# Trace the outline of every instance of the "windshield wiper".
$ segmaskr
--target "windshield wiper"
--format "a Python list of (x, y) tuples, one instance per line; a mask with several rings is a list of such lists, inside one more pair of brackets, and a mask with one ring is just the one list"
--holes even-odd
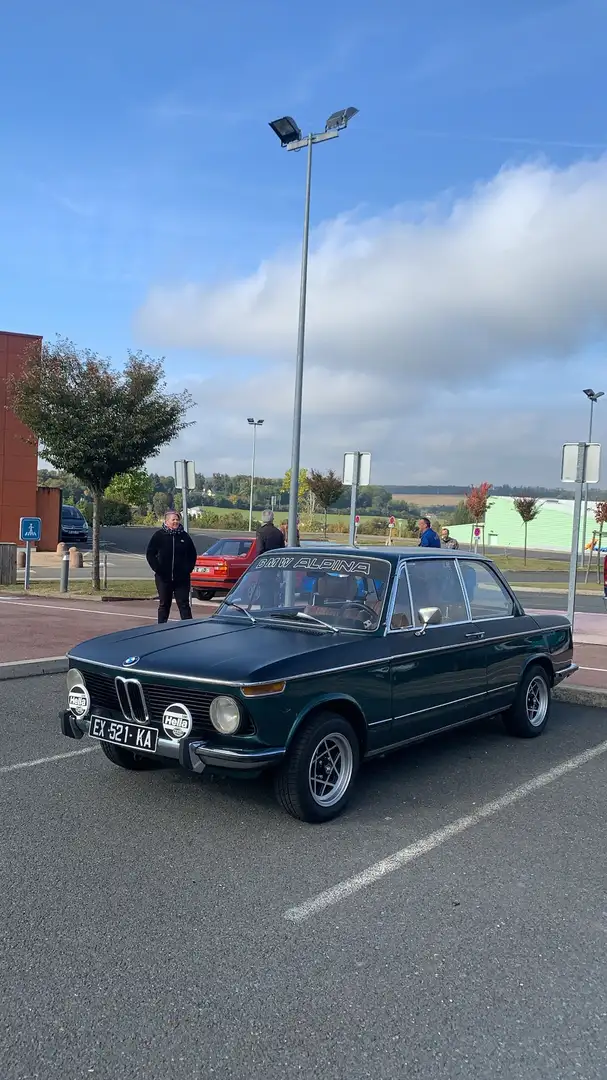
[(236, 603), (229, 601), (224, 601), (222, 606), (231, 607), (237, 610), (242, 613), (254, 624), (258, 621), (242, 606)]
[(299, 610), (295, 612), (289, 611), (275, 612), (268, 616), (268, 618), (279, 618), (302, 619), (309, 621), (330, 631), (333, 633), (339, 633), (338, 628), (302, 611)]

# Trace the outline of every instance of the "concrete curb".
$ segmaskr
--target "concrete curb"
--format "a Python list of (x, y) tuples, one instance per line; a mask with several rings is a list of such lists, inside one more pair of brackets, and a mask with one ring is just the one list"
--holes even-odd
[(555, 688), (553, 692), (553, 696), (555, 701), (596, 708), (607, 708), (607, 689), (598, 688), (573, 685), (562, 685)]
[(45, 675), (68, 671), (68, 661), (66, 655), (57, 657), (48, 657), (4, 663), (0, 663), (0, 682), (11, 679)]

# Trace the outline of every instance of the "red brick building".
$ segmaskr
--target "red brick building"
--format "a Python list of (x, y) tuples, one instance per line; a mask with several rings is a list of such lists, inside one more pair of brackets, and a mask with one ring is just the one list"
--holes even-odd
[(30, 347), (42, 341), (41, 337), (30, 335), (6, 332), (0, 332), (0, 542), (18, 543), (19, 533), (19, 520), (21, 516), (36, 516), (37, 498), (37, 466), (38, 452), (37, 443), (31, 434), (7, 407), (7, 381), (10, 375), (18, 375), (25, 351)]

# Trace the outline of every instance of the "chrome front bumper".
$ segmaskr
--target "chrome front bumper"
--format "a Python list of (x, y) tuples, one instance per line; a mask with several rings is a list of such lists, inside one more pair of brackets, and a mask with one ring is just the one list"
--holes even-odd
[[(202, 772), (205, 767), (214, 767), (239, 773), (260, 771), (278, 763), (286, 752), (285, 748), (245, 749), (240, 748), (236, 749), (214, 746), (198, 738), (186, 738), (178, 741), (159, 735), (156, 752), (148, 756), (172, 760), (183, 768), (191, 772)], [(60, 717), (62, 733), (67, 737), (78, 740), (89, 733), (90, 720), (86, 719), (77, 720), (69, 710), (61, 713)], [(148, 753), (139, 749), (137, 753)]]

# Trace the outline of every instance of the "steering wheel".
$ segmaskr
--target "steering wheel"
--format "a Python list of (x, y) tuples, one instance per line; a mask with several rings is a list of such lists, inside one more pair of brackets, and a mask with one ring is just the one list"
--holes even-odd
[(373, 617), (373, 619), (377, 619), (377, 613), (370, 607), (363, 602), (356, 600), (347, 600), (343, 602), (343, 607), (348, 608), (352, 608), (352, 607), (360, 609)]

